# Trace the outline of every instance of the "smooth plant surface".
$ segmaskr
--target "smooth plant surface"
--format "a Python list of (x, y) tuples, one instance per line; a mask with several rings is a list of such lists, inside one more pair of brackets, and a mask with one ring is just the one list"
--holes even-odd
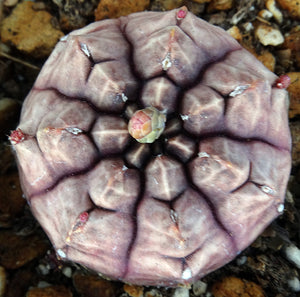
[[(96, 22), (61, 39), (45, 64), (34, 86), (25, 101), (19, 126), (10, 138), (16, 152), (23, 190), (35, 216), (43, 227), (61, 258), (78, 262), (110, 278), (136, 284), (173, 286), (191, 283), (233, 259), (257, 237), (271, 221), (282, 212), (286, 187), (291, 165), (290, 148), (291, 142), (287, 116), (287, 92), (278, 85), (277, 78), (224, 31), (205, 22), (183, 8), (167, 12), (141, 12), (117, 19)], [(152, 143), (140, 143), (129, 134), (128, 123), (136, 111), (155, 107), (165, 118), (164, 128)]]

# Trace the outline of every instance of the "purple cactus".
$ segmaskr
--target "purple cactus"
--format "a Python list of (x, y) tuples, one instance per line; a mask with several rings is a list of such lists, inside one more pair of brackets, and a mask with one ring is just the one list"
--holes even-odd
[(61, 40), (44, 66), (33, 88), (24, 102), (20, 124), (10, 137), (16, 152), (22, 185), (33, 213), (48, 235), (60, 257), (80, 263), (110, 278), (136, 284), (173, 286), (190, 283), (230, 261), (256, 238), (270, 222), (282, 212), (286, 187), (290, 169), (290, 138), (287, 113), (287, 92), (278, 85), (277, 76), (268, 70), (224, 31), (207, 23), (182, 8), (167, 12), (141, 12), (117, 19), (97, 22), (73, 32)]

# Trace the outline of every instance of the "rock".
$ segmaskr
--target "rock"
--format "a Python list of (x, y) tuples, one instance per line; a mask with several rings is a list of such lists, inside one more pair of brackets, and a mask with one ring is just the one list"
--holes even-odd
[(32, 288), (27, 292), (26, 297), (72, 297), (73, 295), (70, 290), (63, 286), (48, 286), (50, 287), (40, 288)]
[(0, 297), (3, 297), (5, 292), (6, 286), (6, 272), (4, 267), (0, 266)]
[(98, 4), (99, 0), (81, 1), (83, 0), (52, 0), (59, 8), (59, 21), (61, 29), (68, 31), (83, 27), (88, 23), (88, 19), (93, 16), (95, 10)]
[(173, 297), (189, 297), (189, 289), (186, 287), (179, 287), (177, 288), (176, 288), (172, 296)]
[(265, 46), (270, 45), (277, 46), (283, 43), (284, 41), (283, 35), (281, 33), (279, 29), (274, 28), (269, 25), (262, 23), (260, 23), (255, 29), (255, 35), (258, 40), (261, 41), (259, 42)]
[(266, 296), (262, 288), (253, 282), (252, 282), (235, 277), (231, 276), (230, 277), (226, 277), (221, 280), (213, 285), (212, 290), (214, 297), (264, 297)]
[(151, 289), (151, 290), (146, 292), (144, 295), (146, 297), (163, 297), (163, 296), (160, 290), (153, 288), (155, 289)]
[(276, 5), (276, 4), (275, 0), (267, 0), (265, 3), (266, 8), (270, 11), (275, 19), (278, 23), (282, 23), (283, 17), (281, 12)]
[(31, 235), (26, 237), (17, 235), (13, 233), (9, 230), (5, 230), (0, 232), (0, 265), (4, 266), (7, 269), (16, 269), (22, 266), (45, 253), (48, 247), (48, 243), (38, 235)]
[(18, 0), (4, 0), (4, 3), (3, 1), (4, 6), (9, 7), (11, 7), (15, 6), (18, 2)]
[(138, 286), (134, 285), (124, 284), (123, 289), (124, 287), (124, 290), (129, 296), (134, 297), (142, 297), (143, 295), (144, 287), (142, 286)]
[(103, 297), (116, 297), (119, 290), (118, 284), (114, 282), (106, 280), (103, 279), (96, 275), (90, 275), (74, 274), (73, 277), (73, 282), (77, 292), (83, 296), (96, 297), (100, 296)]
[(34, 3), (30, 1), (25, 1), (17, 5), (10, 16), (3, 20), (1, 31), (1, 40), (5, 43), (11, 42), (17, 49), (36, 58), (41, 58), (49, 55), (57, 42), (64, 34), (59, 30), (54, 28), (51, 24), (52, 15), (45, 11), (34, 11), (32, 7)]
[(300, 282), (298, 278), (296, 277), (294, 277), (288, 280), (288, 285), (292, 290), (292, 291), (296, 292), (300, 292)]
[(71, 278), (72, 276), (72, 272), (73, 274), (71, 267), (66, 266), (66, 268), (65, 266), (62, 270), (62, 272), (66, 277)]
[(292, 17), (296, 19), (300, 19), (300, 1), (298, 0), (277, 0), (278, 4), (284, 9), (288, 11), (291, 16)]
[(291, 61), (295, 61), (297, 66), (300, 67), (300, 30), (297, 31), (296, 27), (294, 31), (293, 29), (289, 35), (285, 37), (285, 42), (284, 40), (283, 48), (288, 49), (290, 49), (292, 53)]
[(289, 117), (292, 118), (298, 115), (300, 115), (300, 72), (290, 72), (286, 74), (290, 77), (291, 81), (291, 83), (287, 90), (288, 90), (290, 97)]
[(289, 49), (281, 49), (283, 50), (279, 50), (276, 52), (277, 62), (277, 66), (279, 66), (283, 67), (284, 71), (282, 72), (288, 72), (285, 70), (287, 70), (291, 63), (291, 59), (292, 51)]
[(170, 10), (174, 9), (183, 5), (183, 0), (155, 0), (151, 2), (150, 10), (157, 11), (163, 11)]
[(11, 220), (22, 211), (27, 201), (22, 197), (22, 190), (19, 181), (19, 177), (17, 173), (12, 173), (12, 174), (1, 176), (0, 174), (0, 185), (1, 183), (0, 192), (0, 224), (6, 223), (6, 222)]
[(205, 293), (207, 289), (207, 283), (204, 282), (200, 280), (198, 280), (198, 281), (194, 283), (192, 289), (193, 287), (193, 292), (195, 295), (196, 296), (200, 296), (200, 295)]
[(270, 20), (273, 16), (273, 15), (270, 11), (266, 9), (263, 9), (259, 11), (258, 16), (263, 19), (268, 20)]
[(212, 2), (211, 0), (207, 9), (209, 13), (210, 12), (217, 10), (227, 10), (232, 8), (233, 4), (233, 0), (212, 0)]
[(286, 246), (284, 250), (286, 258), (299, 269), (300, 269), (300, 249), (296, 246), (292, 244), (290, 244)]
[(297, 165), (300, 164), (300, 122), (298, 121), (296, 122), (294, 122), (290, 123), (290, 126), (292, 138), (292, 157), (293, 165)]
[(36, 276), (30, 268), (25, 266), (26, 267), (17, 270), (15, 274), (11, 275), (6, 287), (5, 297), (24, 297), (27, 291), (30, 286), (33, 286), (36, 281)]
[(101, 20), (107, 18), (118, 18), (118, 17), (127, 15), (134, 12), (142, 11), (148, 8), (151, 1), (147, 0), (128, 0), (124, 1), (110, 0), (101, 0), (95, 12), (95, 20)]
[(210, 2), (213, 0), (191, 0), (194, 2), (201, 4)]
[(14, 129), (17, 123), (19, 116), (21, 106), (18, 101), (15, 100), (10, 98), (4, 98), (0, 100), (0, 138), (2, 138), (6, 137), (9, 133), (9, 131)]

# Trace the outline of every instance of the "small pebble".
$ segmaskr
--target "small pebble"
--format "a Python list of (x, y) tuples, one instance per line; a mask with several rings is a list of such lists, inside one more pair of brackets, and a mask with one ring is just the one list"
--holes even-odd
[(296, 277), (293, 278), (289, 280), (288, 279), (288, 284), (291, 289), (295, 292), (300, 292), (300, 282), (298, 278)]
[(72, 277), (72, 271), (71, 267), (67, 267), (69, 266), (65, 267), (62, 269), (62, 273), (67, 277), (70, 278)]
[(283, 17), (282, 13), (278, 7), (277, 8), (275, 0), (267, 0), (265, 3), (266, 7), (271, 13), (275, 19), (278, 23), (282, 23)]
[(37, 268), (40, 274), (41, 273), (43, 275), (48, 275), (50, 270), (50, 267), (48, 265), (40, 264), (39, 264)]
[(240, 42), (242, 41), (242, 35), (238, 27), (234, 25), (235, 26), (233, 26), (226, 31), (235, 39)]
[(143, 292), (144, 288), (141, 286), (134, 285), (124, 284), (123, 289), (124, 287), (124, 290), (129, 296), (134, 297), (141, 297), (143, 296)]
[(146, 297), (163, 297), (161, 293), (158, 289), (151, 289), (153, 290), (148, 291), (143, 295)]
[(286, 74), (290, 77), (291, 82), (287, 90), (289, 92), (290, 98), (289, 117), (292, 118), (296, 116), (300, 115), (300, 72), (290, 72)]
[(266, 20), (270, 20), (273, 16), (273, 15), (269, 10), (265, 9), (264, 9), (260, 11), (259, 10), (258, 16)]
[(279, 50), (276, 52), (277, 60), (277, 65), (278, 65), (282, 66), (285, 70), (290, 66), (291, 62), (291, 56), (292, 52), (291, 49), (281, 49), (283, 50)]
[(67, 288), (63, 286), (50, 286), (43, 288), (39, 288), (35, 287), (30, 289), (29, 290), (26, 295), (26, 297), (54, 297), (52, 296), (59, 297), (72, 297), (73, 295), (71, 291)]
[(292, 263), (299, 269), (300, 269), (300, 249), (296, 246), (292, 244), (291, 244), (285, 247), (285, 254), (288, 260)]
[(277, 46), (283, 43), (284, 42), (284, 38), (280, 31), (280, 30), (277, 29), (270, 26), (266, 24), (260, 23), (255, 30), (255, 35), (261, 43), (265, 46), (270, 45)]
[(48, 282), (46, 281), (39, 281), (37, 285), (38, 288), (46, 288), (52, 285)]
[(201, 4), (210, 2), (213, 0), (191, 0), (194, 2)]
[(183, 0), (153, 0), (155, 1), (151, 1), (151, 5), (150, 10), (158, 11), (162, 11), (171, 10), (182, 6), (183, 4)]
[(296, 165), (300, 164), (300, 121), (290, 122), (290, 126), (292, 138), (292, 161), (293, 165), (298, 166)]
[(41, 235), (34, 234), (29, 236), (19, 236), (8, 230), (1, 230), (0, 235), (0, 251), (1, 249), (0, 257), (0, 264), (8, 269), (16, 269), (21, 267), (27, 263), (39, 257), (45, 253), (48, 247), (48, 244)]
[(285, 40), (283, 46), (282, 45), (283, 48), (291, 50), (291, 54), (290, 64), (293, 64), (293, 62), (296, 66), (300, 68), (300, 31), (298, 27), (296, 25), (291, 31), (285, 38)]
[(176, 288), (172, 297), (189, 297), (189, 289), (185, 287), (180, 287)]
[(238, 263), (236, 264), (240, 266), (243, 265), (247, 262), (247, 256), (242, 256), (238, 258), (237, 258), (236, 262)]
[(217, 10), (227, 10), (232, 8), (233, 4), (233, 0), (212, 0), (209, 4), (207, 9), (209, 13), (210, 12)]
[(96, 21), (101, 20), (107, 18), (118, 18), (118, 17), (127, 15), (131, 13), (142, 11), (146, 10), (149, 6), (150, 2), (150, 0), (137, 0), (117, 1), (105, 0), (101, 0), (96, 10), (95, 11), (95, 19)]
[(243, 26), (246, 32), (249, 32), (253, 30), (254, 28), (253, 24), (250, 22), (245, 22), (247, 23), (243, 24)]
[(193, 292), (196, 296), (200, 296), (200, 295), (205, 293), (207, 289), (207, 284), (204, 282), (200, 280), (199, 280), (193, 284), (192, 288)]
[(18, 2), (18, 0), (4, 0), (4, 3), (3, 1), (4, 6), (9, 7), (11, 7), (15, 6)]
[(76, 289), (80, 296), (99, 297), (99, 296), (104, 297), (114, 297), (118, 296), (118, 284), (115, 282), (107, 281), (96, 275), (83, 275), (78, 273), (78, 274), (74, 273), (72, 277), (74, 285)]

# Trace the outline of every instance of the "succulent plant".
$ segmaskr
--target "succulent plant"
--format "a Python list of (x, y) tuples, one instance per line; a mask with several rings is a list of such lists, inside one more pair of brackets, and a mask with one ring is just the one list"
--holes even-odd
[(284, 81), (268, 70), (224, 31), (198, 18), (184, 8), (166, 12), (142, 12), (119, 18), (93, 23), (62, 38), (45, 64), (24, 103), (19, 127), (9, 136), (16, 152), (22, 186), (33, 213), (48, 235), (58, 255), (63, 259), (78, 262), (110, 278), (136, 284), (174, 286), (191, 283), (228, 262), (254, 241), (269, 223), (283, 211), (285, 192), (291, 164), (290, 151), (291, 142), (287, 113), (288, 99)]

